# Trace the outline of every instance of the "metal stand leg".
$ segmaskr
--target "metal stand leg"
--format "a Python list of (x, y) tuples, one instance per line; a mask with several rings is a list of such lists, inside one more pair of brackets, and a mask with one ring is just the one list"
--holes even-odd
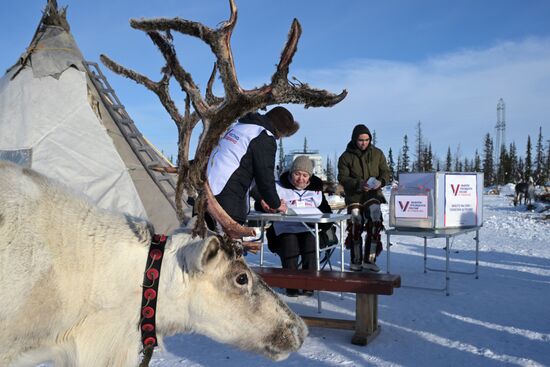
[[(341, 221), (340, 224), (340, 240), (341, 268), (341, 272), (345, 272), (344, 257), (345, 252), (344, 237), (344, 227), (345, 221)], [(344, 298), (344, 294), (345, 293), (341, 292), (340, 297), (341, 300), (345, 299)]]
[(345, 269), (344, 262), (345, 248), (344, 241), (344, 221), (341, 221), (340, 224), (340, 240), (341, 264), (341, 270), (343, 273)]
[(390, 234), (386, 232), (387, 242), (387, 249), (386, 253), (387, 261), (387, 268), (386, 273), (389, 274), (390, 272), (390, 257), (391, 247), (390, 238)]
[[(318, 223), (315, 223), (315, 243), (316, 249), (315, 253), (316, 259), (316, 270), (320, 272), (320, 259), (319, 252), (320, 248), (319, 239), (319, 228)], [(318, 313), (321, 313), (322, 309), (321, 299), (320, 295), (320, 291), (317, 291), (318, 311)]]
[(446, 274), (445, 285), (446, 295), (449, 296), (450, 294), (449, 286), (450, 280), (449, 275), (450, 255), (450, 250), (449, 237), (447, 236), (445, 237), (446, 241)]
[(476, 236), (475, 238), (476, 242), (475, 261), (475, 279), (478, 279), (479, 277), (478, 268), (479, 270), (479, 230), (476, 230)]
[(428, 238), (424, 237), (424, 273), (427, 273), (427, 239)]
[(262, 219), (260, 222), (261, 233), (260, 240), (261, 241), (260, 248), (260, 267), (263, 267), (264, 257), (264, 242), (263, 244), (265, 237), (265, 227), (264, 222)]
[(319, 253), (320, 249), (319, 236), (319, 228), (318, 223), (315, 223), (315, 244), (316, 250), (315, 254), (316, 264), (316, 270), (319, 271), (320, 271), (320, 258)]

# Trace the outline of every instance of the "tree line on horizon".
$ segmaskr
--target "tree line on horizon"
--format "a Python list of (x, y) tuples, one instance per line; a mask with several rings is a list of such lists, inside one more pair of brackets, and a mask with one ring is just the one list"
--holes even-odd
[[(446, 153), (445, 159), (440, 159), (433, 153), (431, 144), (425, 138), (422, 132), (421, 122), (418, 121), (416, 128), (414, 151), (410, 150), (408, 134), (403, 135), (403, 144), (397, 156), (396, 163), (393, 150), (390, 148), (387, 153), (387, 160), (391, 175), (391, 181), (398, 180), (398, 173), (417, 172), (483, 172), (485, 186), (500, 185), (510, 183), (527, 182), (531, 176), (536, 185), (543, 185), (550, 180), (550, 140), (546, 140), (546, 148), (543, 140), (542, 127), (539, 127), (538, 137), (533, 151), (531, 136), (527, 137), (526, 151), (524, 157), (518, 153), (514, 140), (508, 146), (502, 145), (497, 159), (493, 139), (489, 132), (484, 136), (482, 154), (476, 149), (473, 157), (461, 157), (460, 148), (456, 149), (455, 154), (451, 154), (451, 147), (449, 146)], [(334, 159), (327, 157), (326, 172), (328, 183), (337, 183), (337, 158), (335, 154)], [(375, 131), (373, 131), (373, 144), (376, 144)]]
[(396, 162), (394, 161), (392, 148), (389, 149), (387, 159), (392, 175), (392, 179), (397, 179), (397, 174), (404, 172), (437, 172), (441, 171), (454, 172), (483, 172), (485, 186), (490, 186), (511, 183), (526, 182), (531, 176), (536, 185), (544, 185), (550, 178), (550, 140), (547, 140), (545, 148), (541, 126), (539, 130), (536, 145), (533, 150), (530, 134), (527, 138), (526, 151), (524, 157), (518, 153), (514, 140), (508, 146), (502, 145), (497, 158), (493, 139), (489, 132), (484, 136), (482, 154), (476, 149), (473, 157), (466, 157), (462, 158), (459, 146), (453, 155), (449, 146), (444, 160), (438, 158), (433, 154), (431, 144), (427, 142), (422, 133), (421, 121), (418, 121), (416, 129), (416, 136), (414, 150), (415, 160), (412, 159), (407, 134), (403, 139), (403, 145), (400, 150)]

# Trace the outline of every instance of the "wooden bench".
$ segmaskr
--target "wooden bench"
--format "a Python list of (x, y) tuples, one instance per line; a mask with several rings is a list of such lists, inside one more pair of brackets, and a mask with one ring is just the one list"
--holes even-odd
[(265, 267), (254, 267), (253, 269), (266, 283), (272, 287), (355, 293), (356, 301), (355, 320), (347, 320), (302, 316), (308, 326), (315, 327), (322, 327), (355, 330), (351, 343), (357, 345), (366, 345), (380, 333), (380, 325), (378, 325), (378, 295), (393, 295), (393, 289), (400, 287), (401, 282), (400, 275), (356, 272), (295, 270)]

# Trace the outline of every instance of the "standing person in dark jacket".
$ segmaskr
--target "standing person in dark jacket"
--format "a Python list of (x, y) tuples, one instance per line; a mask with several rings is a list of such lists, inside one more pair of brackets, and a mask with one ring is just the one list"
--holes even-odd
[(249, 190), (254, 181), (266, 204), (274, 211), (286, 212), (286, 204), (280, 200), (276, 190), (274, 173), (276, 149), (276, 139), (290, 136), (298, 130), (299, 126), (289, 111), (282, 107), (275, 107), (264, 115), (257, 113), (248, 113), (235, 124), (230, 127), (211, 154), (207, 167), (207, 175), (210, 186), (215, 197), (221, 206), (237, 223), (244, 224), (249, 210)]
[[(348, 207), (348, 213), (352, 215), (352, 219), (348, 223), (348, 236), (345, 243), (351, 250), (351, 270), (359, 271), (363, 269), (374, 271), (380, 270), (375, 263), (376, 257), (382, 249), (382, 245), (379, 232), (383, 229), (380, 203), (387, 203), (380, 189), (389, 181), (390, 171), (383, 152), (371, 144), (372, 136), (368, 128), (364, 124), (359, 124), (354, 127), (351, 140), (348, 144), (345, 151), (340, 157), (338, 163), (338, 181), (344, 187), (345, 197), (345, 202)], [(365, 244), (364, 259), (362, 255), (362, 239), (363, 227), (367, 233)]]

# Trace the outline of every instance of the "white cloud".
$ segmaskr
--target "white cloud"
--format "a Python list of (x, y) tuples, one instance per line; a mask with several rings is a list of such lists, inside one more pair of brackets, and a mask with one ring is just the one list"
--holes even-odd
[(397, 62), (382, 60), (349, 60), (332, 69), (316, 70), (298, 70), (291, 74), (315, 87), (326, 88), (336, 93), (345, 88), (350, 93), (345, 100), (333, 108), (304, 110), (298, 107), (291, 107), (303, 126), (297, 134), (286, 143), (287, 148), (301, 148), (304, 136), (307, 136), (310, 147), (319, 149), (325, 154), (342, 153), (355, 123), (364, 123), (377, 132), (378, 143), (386, 152), (391, 145), (395, 153), (401, 146), (403, 135), (408, 133), (410, 143), (414, 145), (415, 125), (418, 120), (422, 121), (424, 135), (439, 156), (444, 156), (450, 144), (453, 153), (459, 144), (464, 155), (472, 157), (475, 149), (482, 150), (482, 138), (488, 132), (493, 134), (496, 121), (496, 104), (501, 96), (506, 104), (506, 142), (515, 141), (523, 156), (528, 133), (534, 140), (538, 132), (538, 126), (542, 126), (546, 138), (550, 137), (550, 38), (531, 38), (516, 42), (505, 41), (486, 49), (463, 50), (438, 56), (416, 63)]
[[(290, 76), (294, 76), (316, 88), (324, 88), (336, 93), (346, 88), (350, 95), (334, 108), (316, 108), (304, 109), (300, 106), (289, 106), (302, 126), (296, 135), (284, 141), (285, 151), (303, 148), (303, 138), (307, 136), (309, 146), (332, 158), (335, 153), (340, 154), (345, 148), (355, 124), (363, 123), (376, 132), (379, 145), (386, 153), (391, 146), (396, 160), (405, 133), (409, 136), (409, 145), (414, 145), (416, 121), (421, 121), (425, 138), (430, 142), (436, 155), (443, 159), (450, 145), (453, 155), (458, 146), (464, 156), (471, 158), (476, 148), (481, 154), (483, 137), (488, 132), (493, 134), (496, 121), (496, 105), (501, 96), (506, 104), (506, 142), (516, 141), (519, 152), (523, 156), (528, 133), (535, 140), (541, 125), (546, 139), (550, 138), (550, 38), (531, 38), (515, 42), (505, 41), (486, 49), (464, 50), (432, 57), (417, 63), (386, 60), (347, 60), (331, 69), (301, 70), (291, 68)], [(152, 95), (147, 101), (141, 99), (139, 105), (132, 104), (134, 116), (146, 136), (150, 136), (162, 149), (173, 154), (177, 152), (175, 127)], [(243, 75), (240, 82), (246, 88), (263, 84), (269, 80), (270, 74), (257, 79), (250, 79)]]

